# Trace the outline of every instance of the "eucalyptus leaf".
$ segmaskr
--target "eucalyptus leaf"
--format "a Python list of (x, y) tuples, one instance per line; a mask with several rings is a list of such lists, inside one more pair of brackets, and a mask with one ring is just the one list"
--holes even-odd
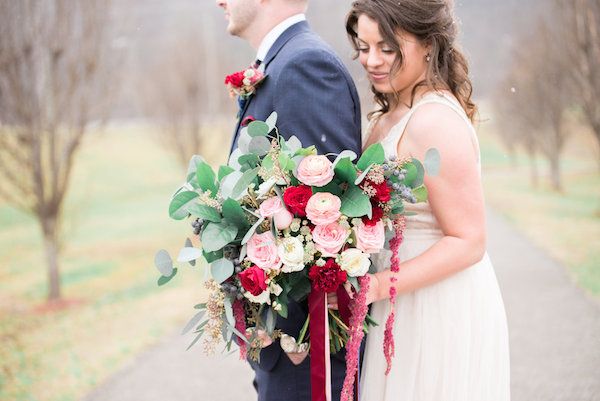
[[(193, 247), (193, 245), (190, 239), (188, 238), (187, 237), (185, 243), (184, 247)], [(196, 262), (195, 260), (191, 260), (188, 262), (191, 266), (195, 266)]]
[(248, 130), (248, 134), (252, 137), (265, 136), (267, 136), (270, 131), (271, 131), (268, 124), (264, 122), (260, 121), (253, 121), (247, 126)]
[(169, 282), (172, 278), (176, 276), (178, 269), (176, 268), (174, 268), (170, 276), (161, 276), (158, 280), (157, 284), (159, 285), (157, 286), (161, 286)]
[(365, 179), (369, 172), (373, 164), (370, 164), (358, 177), (354, 182), (354, 185), (358, 185)]
[(206, 310), (202, 310), (194, 315), (182, 330), (182, 335), (184, 335), (197, 326), (205, 315)]
[(286, 142), (288, 149), (289, 147), (290, 152), (294, 153), (298, 150), (302, 148), (302, 144), (301, 142), (296, 136), (292, 135)]
[(235, 327), (235, 321), (231, 300), (229, 297), (225, 297), (224, 301), (224, 305), (225, 313), (227, 320), (231, 327)]
[(271, 144), (267, 137), (261, 136), (257, 137), (253, 137), (248, 146), (248, 151), (260, 157), (266, 155), (269, 151), (271, 147)]
[(229, 198), (222, 204), (222, 212), (224, 217), (231, 223), (238, 227), (238, 231), (242, 230), (250, 225), (246, 216), (241, 206), (234, 199)]
[(341, 158), (338, 162), (334, 170), (336, 176), (343, 181), (349, 183), (353, 183), (357, 178), (357, 174), (356, 169), (349, 158)]
[(216, 260), (223, 258), (223, 251), (222, 249), (217, 251), (211, 252), (207, 252), (203, 249), (203, 256), (207, 263), (211, 263), (215, 261)]
[(198, 165), (203, 162), (205, 162), (204, 158), (202, 156), (198, 155), (193, 155), (190, 160), (188, 164), (187, 176), (189, 177), (191, 175), (196, 174)]
[(269, 132), (271, 132), (276, 126), (278, 116), (276, 112), (272, 112), (270, 116), (266, 119), (265, 123), (266, 123), (269, 129)]
[(369, 165), (374, 164), (383, 164), (385, 161), (385, 153), (383, 147), (380, 143), (375, 143), (367, 148), (363, 153), (357, 163), (357, 168), (362, 171), (366, 169)]
[(234, 171), (226, 176), (222, 181), (220, 189), (222, 197), (226, 199), (232, 196), (233, 190), (235, 186), (242, 177), (243, 173), (239, 171)]
[(354, 161), (357, 157), (356, 153), (350, 150), (344, 150), (337, 156), (333, 163), (334, 168), (340, 160), (346, 158), (350, 159), (350, 161)]
[(245, 154), (250, 153), (249, 150), (249, 145), (252, 139), (252, 136), (248, 133), (248, 129), (247, 127), (243, 127), (240, 131), (238, 135), (237, 143), (238, 147), (242, 153), (240, 154)]
[(265, 220), (264, 217), (260, 217), (255, 223), (248, 231), (245, 235), (241, 242), (242, 245), (246, 244), (260, 225)]
[(260, 165), (260, 159), (258, 155), (251, 153), (247, 154), (246, 154), (239, 157), (238, 161), (240, 165), (240, 171), (242, 172), (255, 168)]
[(293, 171), (295, 168), (295, 164), (294, 162), (288, 155), (284, 153), (280, 153), (278, 160), (281, 168), (284, 171)]
[(231, 154), (228, 161), (228, 166), (234, 169), (235, 170), (239, 170), (241, 166), (240, 165), (238, 161), (239, 157), (243, 155), (244, 153), (238, 146)]
[(235, 199), (239, 199), (247, 193), (248, 186), (254, 181), (258, 174), (258, 168), (254, 168), (256, 169), (249, 170), (243, 173), (239, 180), (235, 185), (230, 196), (227, 196)]
[(185, 247), (180, 250), (177, 260), (179, 262), (189, 262), (189, 261), (198, 259), (198, 258), (202, 257), (202, 250), (197, 248), (191, 247)]
[(197, 182), (200, 188), (204, 191), (211, 191), (211, 195), (215, 198), (217, 191), (217, 187), (215, 181), (216, 176), (210, 165), (204, 162), (200, 162), (197, 167), (196, 176)]
[(193, 215), (207, 221), (219, 223), (221, 220), (221, 215), (215, 208), (195, 203), (188, 206), (187, 211)]
[(427, 150), (425, 155), (424, 164), (425, 170), (429, 176), (437, 176), (439, 173), (441, 159), (439, 151), (435, 148), (431, 148)]
[(218, 178), (219, 182), (223, 180), (223, 178), (234, 171), (235, 171), (232, 167), (228, 166), (223, 166), (223, 165), (219, 167), (218, 174)]
[(161, 274), (163, 276), (167, 277), (171, 275), (173, 270), (173, 262), (171, 257), (167, 250), (161, 249), (156, 253), (154, 261), (155, 265)]
[(358, 187), (351, 186), (342, 196), (341, 200), (342, 204), (340, 209), (341, 213), (351, 218), (356, 217), (368, 216), (370, 219), (372, 215), (372, 206), (369, 197)]
[(423, 202), (427, 201), (428, 197), (428, 192), (425, 186), (421, 184), (421, 186), (412, 190), (412, 192), (418, 202)]
[(200, 195), (196, 192), (192, 191), (185, 191), (177, 194), (171, 201), (169, 208), (169, 216), (176, 220), (181, 220), (187, 217), (189, 213), (187, 207)]
[(230, 277), (231, 277), (234, 272), (234, 266), (232, 262), (228, 259), (222, 258), (211, 263), (210, 267), (211, 275), (216, 282), (220, 284), (222, 283)]
[(404, 184), (410, 187), (417, 177), (418, 173), (418, 171), (416, 167), (413, 163), (408, 163), (403, 167), (407, 172), (403, 181)]
[(232, 325), (227, 322), (228, 326), (229, 329), (239, 338), (247, 344), (250, 344), (249, 340), (247, 339), (245, 335), (244, 335)]
[(409, 185), (413, 188), (416, 188), (421, 186), (422, 184), (423, 186), (425, 170), (423, 166), (419, 160), (414, 158), (413, 157), (412, 162), (416, 168), (417, 174), (415, 180)]
[(234, 240), (238, 232), (238, 228), (224, 220), (220, 223), (208, 223), (201, 235), (202, 245), (204, 251), (211, 252), (219, 250)]
[(331, 181), (331, 182), (322, 187), (312, 187), (312, 190), (313, 194), (321, 192), (327, 192), (337, 196), (341, 198), (343, 193), (343, 191), (340, 186), (340, 185), (333, 181)]

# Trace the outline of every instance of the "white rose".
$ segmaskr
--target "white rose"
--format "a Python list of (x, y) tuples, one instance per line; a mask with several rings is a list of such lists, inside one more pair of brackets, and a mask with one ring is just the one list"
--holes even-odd
[(254, 303), (263, 304), (270, 304), (270, 292), (267, 290), (256, 296), (253, 295), (249, 292), (248, 291), (244, 293), (244, 296), (252, 302)]
[(243, 84), (246, 86), (250, 86), (251, 84), (251, 80), (248, 78), (244, 78), (243, 80)]
[(255, 75), (255, 71), (252, 69), (247, 69), (246, 71), (245, 69), (244, 76), (246, 78), (251, 78)]
[(342, 252), (340, 258), (340, 266), (342, 270), (346, 271), (349, 276), (355, 277), (364, 276), (368, 271), (371, 264), (370, 260), (369, 255), (356, 248), (351, 248)]
[(282, 271), (285, 273), (290, 273), (300, 271), (304, 268), (304, 248), (301, 241), (296, 237), (287, 237), (282, 240), (278, 246), (278, 254), (283, 264)]

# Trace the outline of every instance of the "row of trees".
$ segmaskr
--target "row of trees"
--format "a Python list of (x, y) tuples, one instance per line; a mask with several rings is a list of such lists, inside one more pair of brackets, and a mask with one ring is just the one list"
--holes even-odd
[(60, 283), (58, 258), (61, 246), (60, 227), (63, 206), (73, 167), (74, 158), (91, 123), (105, 121), (114, 92), (115, 78), (112, 63), (117, 61), (114, 51), (110, 57), (109, 0), (88, 0), (81, 2), (66, 0), (0, 0), (0, 196), (14, 206), (35, 217), (41, 227), (47, 259), (49, 291), (48, 298), (52, 300), (60, 298)]
[[(560, 160), (567, 138), (572, 132), (570, 125), (575, 119), (589, 126), (600, 147), (600, 59), (600, 0), (555, 0), (548, 14), (541, 15), (535, 27), (517, 39), (512, 65), (494, 98), (501, 128), (499, 132), (508, 149), (512, 151), (521, 146), (533, 160), (539, 154), (544, 156), (548, 161), (551, 184), (554, 190), (561, 191), (563, 186), (561, 178)], [(538, 185), (539, 175), (536, 164), (531, 162), (531, 180), (533, 185)]]

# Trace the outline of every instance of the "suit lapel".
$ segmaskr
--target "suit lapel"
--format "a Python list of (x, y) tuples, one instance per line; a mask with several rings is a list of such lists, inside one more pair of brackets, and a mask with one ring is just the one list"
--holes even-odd
[[(306, 21), (302, 21), (293, 25), (282, 33), (269, 50), (263, 62), (265, 75), (267, 71), (268, 66), (288, 41), (298, 34), (311, 31)], [(237, 122), (236, 127), (230, 149), (230, 154), (232, 153), (238, 138), (242, 122), (253, 98), (259, 94), (254, 94), (246, 102), (242, 111), (241, 112)], [(260, 92), (260, 88), (256, 91)]]

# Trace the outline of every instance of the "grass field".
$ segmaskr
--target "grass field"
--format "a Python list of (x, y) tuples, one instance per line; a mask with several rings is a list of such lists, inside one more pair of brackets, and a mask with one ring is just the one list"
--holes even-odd
[(597, 163), (598, 149), (589, 132), (585, 132), (581, 127), (576, 127), (566, 146), (562, 163), (564, 189), (562, 193), (552, 191), (549, 184), (547, 162), (540, 157), (536, 161), (541, 177), (538, 188), (533, 188), (530, 182), (530, 160), (522, 153), (518, 153), (512, 161), (495, 135), (493, 122), (482, 123), (479, 132), (483, 166), (483, 179), (487, 204), (508, 218), (511, 223), (524, 233), (536, 244), (566, 266), (572, 279), (594, 298), (600, 301), (600, 171)]
[(62, 291), (71, 306), (63, 310), (49, 312), (41, 308), (46, 296), (46, 273), (39, 229), (32, 218), (6, 206), (0, 206), (0, 400), (59, 401), (76, 400), (121, 366), (133, 355), (184, 324), (200, 294), (203, 275), (199, 268), (185, 268), (170, 286), (158, 288), (156, 284), (159, 275), (153, 265), (154, 252), (163, 247), (176, 254), (189, 232), (187, 225), (170, 220), (167, 213), (169, 196), (185, 178), (185, 171), (143, 131), (127, 130), (88, 135), (79, 156), (66, 206), (65, 245), (62, 260)]
[[(154, 252), (163, 247), (175, 254), (190, 231), (186, 225), (169, 219), (167, 215), (168, 198), (184, 177), (184, 171), (144, 130), (138, 129), (114, 130), (88, 136), (79, 155), (66, 205), (65, 244), (62, 260), (63, 295), (71, 303), (68, 308), (56, 311), (45, 310), (46, 276), (39, 231), (33, 219), (5, 205), (0, 206), (0, 400), (31, 401), (78, 401), (95, 386), (128, 362), (138, 353), (165, 335), (179, 329), (193, 312), (191, 308), (202, 295), (201, 281), (204, 273), (198, 268), (185, 267), (169, 286), (162, 288), (156, 286), (158, 274), (153, 265)], [(600, 177), (586, 138), (579, 138), (571, 144), (565, 159), (565, 194), (554, 194), (545, 184), (536, 190), (529, 187), (527, 161), (521, 154), (514, 167), (493, 135), (491, 124), (482, 124), (481, 137), (486, 195), (489, 204), (504, 215), (538, 244), (568, 266), (573, 278), (591, 294), (600, 296), (600, 224), (597, 212), (600, 207)], [(224, 140), (212, 142), (222, 153)]]

